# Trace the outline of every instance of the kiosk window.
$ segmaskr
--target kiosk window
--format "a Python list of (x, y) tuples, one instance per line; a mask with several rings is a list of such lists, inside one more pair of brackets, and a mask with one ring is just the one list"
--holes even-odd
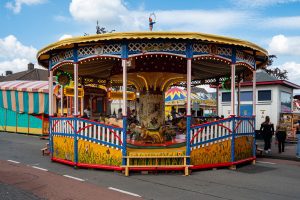
[(222, 95), (222, 102), (230, 102), (231, 100), (231, 92), (223, 92)]
[(271, 101), (271, 90), (259, 90), (258, 93), (258, 101)]

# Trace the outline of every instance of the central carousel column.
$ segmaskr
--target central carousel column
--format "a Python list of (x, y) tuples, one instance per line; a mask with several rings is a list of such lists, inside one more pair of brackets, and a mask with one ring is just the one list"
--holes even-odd
[(146, 128), (151, 129), (157, 129), (161, 127), (164, 123), (165, 118), (164, 117), (164, 90), (159, 88), (157, 85), (156, 89), (152, 84), (148, 84), (147, 79), (155, 78), (156, 77), (149, 76), (145, 77), (141, 75), (138, 75), (138, 78), (142, 79), (144, 82), (145, 86), (140, 93), (140, 106), (139, 113), (141, 125)]
[(121, 55), (122, 61), (123, 74), (123, 78), (122, 82), (123, 84), (122, 91), (123, 95), (122, 110), (123, 124), (123, 128), (122, 133), (123, 131), (122, 143), (123, 141), (122, 156), (123, 156), (122, 163), (124, 165), (126, 164), (126, 160), (125, 156), (127, 156), (126, 148), (127, 146), (127, 69), (128, 51), (128, 45), (126, 44), (122, 44), (122, 51)]

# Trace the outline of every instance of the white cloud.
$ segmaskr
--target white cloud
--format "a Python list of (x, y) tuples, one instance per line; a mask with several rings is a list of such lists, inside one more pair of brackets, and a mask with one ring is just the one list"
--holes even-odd
[(14, 35), (10, 35), (2, 39), (0, 37), (0, 74), (4, 73), (7, 70), (11, 70), (14, 72), (16, 72), (27, 69), (27, 65), (30, 61), (31, 62), (35, 63), (36, 59), (36, 57), (37, 49), (31, 46), (26, 46), (24, 45), (19, 41), (17, 39)]
[(13, 59), (17, 57), (18, 58), (35, 58), (37, 51), (34, 47), (30, 46), (26, 46), (24, 45), (19, 41), (17, 39), (14, 35), (10, 35), (2, 39), (0, 37), (0, 58)]
[(62, 40), (69, 38), (72, 38), (74, 36), (67, 34), (62, 35), (59, 39), (59, 41)]
[(286, 62), (283, 64), (279, 66), (275, 66), (271, 67), (273, 68), (277, 67), (281, 69), (289, 71), (288, 72), (288, 80), (299, 85), (300, 85), (300, 78), (299, 80), (300, 74), (300, 63), (295, 62), (293, 61), (289, 61), (291, 62)]
[(71, 1), (69, 9), (72, 16), (75, 20), (82, 21), (86, 22), (86, 21), (95, 23), (95, 21), (100, 20), (101, 22), (107, 24), (105, 23), (117, 22), (120, 20), (120, 16), (126, 14), (127, 10), (121, 0), (100, 0), (102, 1), (96, 0), (73, 0)]
[(287, 37), (281, 34), (282, 35), (277, 35), (272, 37), (270, 44), (269, 42), (269, 47), (268, 49), (270, 53), (270, 54), (281, 55), (300, 55), (300, 36), (292, 37)]
[(272, 28), (278, 28), (282, 30), (283, 28), (288, 29), (299, 29), (300, 27), (300, 16), (293, 16), (289, 17), (280, 17), (268, 18), (262, 21), (261, 24), (263, 27)]
[(60, 22), (68, 22), (72, 19), (71, 18), (64, 16), (60, 15), (56, 15), (55, 17), (54, 15), (54, 20)]
[(23, 71), (27, 69), (27, 66), (30, 61), (26, 59), (23, 59), (17, 58), (12, 60), (0, 62), (0, 75), (5, 75), (5, 71), (13, 71), (13, 73), (20, 72), (18, 71)]
[[(98, 19), (100, 24), (100, 25), (111, 29), (119, 29), (116, 31), (125, 31), (148, 30), (148, 19), (150, 11), (144, 10), (141, 7), (140, 10), (129, 10), (124, 2), (120, 0), (72, 0), (69, 9), (72, 17), (77, 21), (85, 23), (89, 22), (94, 25)], [(154, 25), (154, 30), (175, 30), (196, 31), (218, 33), (218, 31), (231, 28), (231, 27), (241, 25), (251, 17), (251, 14), (247, 12), (234, 10), (233, 11), (221, 10), (159, 10), (154, 12), (156, 13), (158, 23)]]
[(233, 4), (237, 4), (238, 6), (245, 7), (253, 7), (251, 8), (260, 7), (264, 7), (279, 4), (283, 4), (290, 3), (299, 2), (299, 0), (241, 0), (235, 1), (237, 0), (232, 0)]
[(10, 9), (11, 10), (16, 14), (20, 12), (23, 4), (26, 5), (33, 5), (40, 4), (46, 1), (44, 0), (15, 0), (13, 1), (7, 2), (6, 4), (6, 8)]

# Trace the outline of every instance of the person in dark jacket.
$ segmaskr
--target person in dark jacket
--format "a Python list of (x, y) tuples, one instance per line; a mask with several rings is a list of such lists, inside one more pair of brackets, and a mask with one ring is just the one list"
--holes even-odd
[(300, 158), (300, 121), (299, 119), (298, 124), (297, 122), (294, 126), (294, 128), (296, 128), (297, 145), (296, 150), (296, 157), (299, 158)]
[(276, 131), (276, 138), (278, 142), (278, 151), (279, 153), (284, 152), (285, 142), (287, 134), (287, 128), (281, 125), (278, 125)]
[(266, 116), (265, 121), (261, 124), (260, 131), (264, 139), (264, 149), (266, 153), (270, 153), (271, 151), (271, 141), (272, 137), (274, 134), (274, 126), (270, 121), (270, 117), (268, 116)]

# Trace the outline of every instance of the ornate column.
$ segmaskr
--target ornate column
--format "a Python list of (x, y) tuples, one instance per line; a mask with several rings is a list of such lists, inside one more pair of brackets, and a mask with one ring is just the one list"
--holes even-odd
[(240, 88), (241, 84), (240, 81), (241, 83), (240, 73), (238, 76), (238, 83), (237, 98), (237, 104), (238, 102), (237, 109), (237, 116), (240, 116), (241, 115), (240, 110)]
[[(49, 96), (49, 115), (50, 117), (53, 116), (54, 112), (53, 114), (53, 72), (50, 68), (49, 75), (49, 79), (48, 77), (49, 85), (49, 94), (48, 92)], [(48, 67), (51, 68), (51, 65)]]
[(231, 115), (236, 115), (235, 106), (235, 75), (236, 59), (236, 49), (233, 49), (232, 52), (232, 56), (231, 73)]
[(74, 116), (78, 116), (78, 62), (77, 47), (74, 47), (73, 53), (74, 65), (74, 110), (73, 114)]
[(61, 86), (61, 106), (60, 104), (61, 113), (60, 113), (62, 118), (63, 114), (64, 116), (64, 110), (63, 112), (64, 106), (63, 108), (64, 102), (64, 86)]
[(216, 114), (218, 117), (220, 112), (219, 111), (219, 86), (220, 82), (219, 77), (216, 82)]
[(251, 115), (256, 116), (256, 70), (254, 70), (253, 73), (253, 82), (252, 80), (253, 84), (253, 96), (252, 94), (253, 100), (253, 114)]
[(124, 166), (126, 163), (126, 158), (123, 157), (127, 156), (127, 119), (127, 68), (128, 50), (128, 45), (126, 44), (122, 44), (122, 49), (121, 56), (122, 60), (123, 76), (123, 85), (122, 89), (123, 97), (122, 108), (123, 124), (123, 128), (122, 133), (123, 131), (122, 143), (123, 141), (122, 156), (123, 156), (122, 163)]
[[(187, 67), (187, 104), (186, 121), (187, 119), (186, 126), (186, 155), (189, 156), (190, 156), (190, 138), (191, 120), (191, 74), (192, 66), (191, 66), (193, 54), (193, 48), (192, 43), (187, 43), (186, 45), (186, 49)], [(187, 160), (187, 164), (190, 164), (190, 159), (188, 158)]]

